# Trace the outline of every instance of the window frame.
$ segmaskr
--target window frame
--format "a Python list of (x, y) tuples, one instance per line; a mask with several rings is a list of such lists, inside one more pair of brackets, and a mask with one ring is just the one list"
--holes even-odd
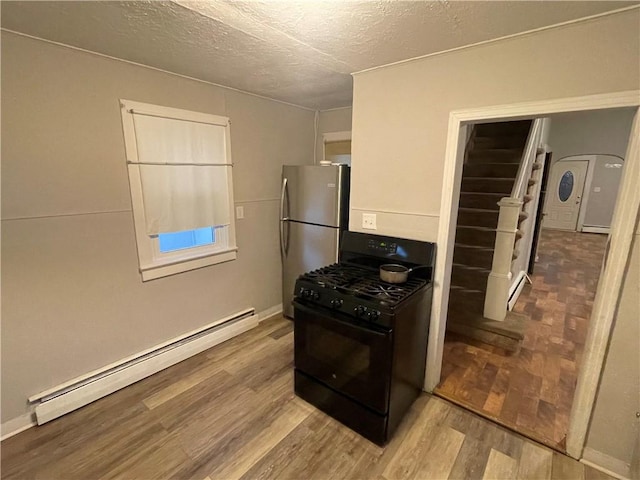
[[(143, 281), (150, 280), (237, 259), (237, 250), (235, 226), (233, 186), (233, 170), (230, 139), (230, 119), (226, 117), (120, 99), (126, 158), (139, 265), (139, 269)], [(157, 236), (149, 236), (146, 232), (146, 222), (133, 116), (133, 112), (173, 119), (217, 125), (225, 128), (225, 153), (226, 163), (230, 165), (227, 177), (227, 193), (229, 200), (229, 226), (215, 227), (216, 241), (212, 244), (165, 253), (161, 253)]]
[(329, 132), (323, 133), (322, 150), (322, 160), (327, 160), (326, 155), (326, 144), (329, 143), (347, 141), (352, 141), (352, 131), (350, 130), (348, 131), (343, 131)]

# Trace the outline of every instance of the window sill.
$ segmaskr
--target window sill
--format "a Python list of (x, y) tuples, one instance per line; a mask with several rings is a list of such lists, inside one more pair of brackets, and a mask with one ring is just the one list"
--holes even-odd
[(189, 259), (158, 261), (153, 264), (140, 267), (143, 282), (192, 270), (237, 259), (237, 247), (231, 248), (205, 254), (195, 257), (190, 257)]

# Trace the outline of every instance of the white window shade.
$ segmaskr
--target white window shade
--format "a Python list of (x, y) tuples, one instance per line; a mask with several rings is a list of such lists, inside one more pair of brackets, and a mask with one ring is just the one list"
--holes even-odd
[(218, 166), (206, 166), (146, 165), (139, 165), (146, 224), (146, 233), (150, 235), (196, 229), (211, 226), (221, 226), (230, 224), (230, 208), (227, 190), (228, 180), (228, 170), (232, 167)]
[(187, 164), (226, 164), (226, 125), (218, 125), (174, 119), (134, 113), (133, 117), (135, 129), (138, 163)]
[(224, 226), (230, 223), (229, 183), (230, 171), (226, 154), (226, 125), (217, 125), (145, 115), (134, 114), (137, 157), (132, 163), (138, 163), (144, 205), (146, 233), (150, 235), (196, 229), (211, 226)]

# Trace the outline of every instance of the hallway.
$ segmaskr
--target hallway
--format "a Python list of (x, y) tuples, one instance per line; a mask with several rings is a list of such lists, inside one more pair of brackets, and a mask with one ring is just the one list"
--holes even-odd
[(576, 382), (607, 239), (606, 235), (542, 229), (538, 251), (539, 258), (532, 276), (532, 284), (525, 287), (513, 311), (526, 315), (527, 324), (524, 338), (518, 351), (514, 353), (448, 332), (445, 339), (441, 382), (435, 391), (440, 395), (554, 448), (564, 451), (570, 413)]

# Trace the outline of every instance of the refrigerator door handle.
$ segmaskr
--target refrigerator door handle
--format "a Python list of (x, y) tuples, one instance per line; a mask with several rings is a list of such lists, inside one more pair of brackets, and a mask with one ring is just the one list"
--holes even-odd
[(281, 254), (283, 258), (286, 256), (286, 250), (284, 242), (284, 223), (289, 219), (284, 216), (284, 211), (285, 197), (287, 189), (287, 179), (285, 176), (282, 183), (280, 203), (280, 246)]

